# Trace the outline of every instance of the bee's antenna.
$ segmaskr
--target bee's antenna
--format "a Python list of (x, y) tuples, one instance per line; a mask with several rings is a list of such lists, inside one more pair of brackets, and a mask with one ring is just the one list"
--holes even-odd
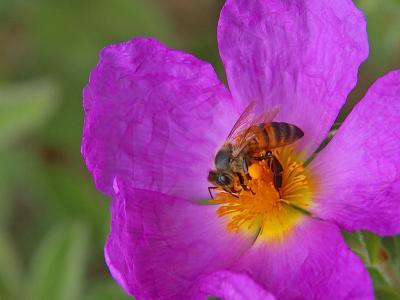
[(211, 198), (214, 199), (211, 192), (211, 189), (215, 187), (208, 187), (208, 190)]

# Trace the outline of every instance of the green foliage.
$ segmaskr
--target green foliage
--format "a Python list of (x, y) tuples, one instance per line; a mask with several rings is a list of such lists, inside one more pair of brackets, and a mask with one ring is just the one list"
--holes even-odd
[(133, 298), (124, 293), (122, 289), (118, 286), (111, 280), (105, 280), (101, 282), (94, 282), (89, 288), (86, 294), (81, 300), (103, 300), (105, 299), (110, 300), (131, 300)]
[(375, 289), (376, 288), (385, 288), (387, 285), (387, 283), (385, 279), (382, 275), (380, 271), (375, 267), (368, 267), (368, 271), (373, 281)]
[(57, 85), (54, 81), (47, 79), (41, 79), (27, 82), (5, 85), (0, 85), (0, 147), (7, 145), (28, 132), (32, 132), (45, 122), (48, 116), (52, 114), (59, 98), (58, 94)]
[(5, 232), (0, 230), (0, 299), (15, 299), (17, 295), (18, 290), (22, 280), (22, 271), (21, 262), (17, 254), (16, 255), (16, 250), (12, 240), (9, 235)]
[[(372, 58), (369, 63), (373, 64), (373, 67), (381, 72), (387, 71), (385, 69), (395, 67), (400, 63), (400, 59), (398, 55), (400, 48), (400, 43), (398, 37), (400, 29), (400, 17), (399, 0), (386, 0), (383, 6), (381, 1), (377, 0), (361, 1), (361, 0), (356, 1), (358, 6), (365, 14), (369, 23), (367, 27), (371, 44), (370, 54)], [(393, 60), (398, 64), (392, 64)]]
[(40, 300), (68, 300), (79, 299), (84, 285), (85, 266), (88, 259), (89, 234), (87, 226), (82, 223), (71, 222), (71, 223), (57, 225), (48, 232), (37, 248), (32, 259), (31, 269), (27, 279), (27, 286), (25, 294), (25, 299)]
[(343, 232), (345, 238), (347, 243), (356, 254), (358, 254), (366, 265), (374, 285), (376, 299), (380, 300), (393, 299), (400, 299), (400, 275), (397, 258), (398, 256), (397, 245), (398, 236), (383, 238), (369, 232), (363, 231), (361, 232)]
[(381, 242), (381, 238), (378, 236), (369, 232), (362, 232), (362, 236), (365, 247), (367, 251), (369, 264), (373, 265), (379, 263), (381, 258), (380, 256), (381, 254), (382, 256), (381, 251), (383, 251)]
[(400, 295), (398, 292), (394, 291), (391, 289), (381, 288), (379, 288), (375, 290), (375, 296), (377, 300), (398, 300), (400, 299)]
[(136, 0), (119, 0), (59, 1), (42, 0), (12, 1), (0, 1), (0, 128), (0, 300), (32, 299), (130, 299), (111, 278), (107, 271), (103, 256), (103, 247), (109, 228), (109, 200), (96, 190), (80, 155), (80, 147), (83, 118), (81, 93), (91, 70), (97, 62), (100, 49), (109, 44), (125, 41), (136, 36), (153, 36), (173, 45), (175, 39), (166, 15), (152, 2)]

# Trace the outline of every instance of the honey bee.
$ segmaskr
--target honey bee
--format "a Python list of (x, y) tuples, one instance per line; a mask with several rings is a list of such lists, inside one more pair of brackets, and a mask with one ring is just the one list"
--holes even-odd
[(282, 178), (283, 168), (280, 162), (273, 154), (271, 150), (294, 143), (304, 135), (303, 131), (295, 125), (282, 122), (271, 122), (278, 112), (276, 107), (270, 111), (257, 115), (255, 112), (256, 102), (252, 101), (246, 108), (234, 125), (222, 147), (217, 151), (214, 161), (215, 169), (208, 172), (208, 180), (216, 186), (208, 188), (211, 196), (211, 189), (221, 188), (234, 195), (242, 190), (249, 190), (246, 183), (250, 178), (248, 171), (249, 166), (256, 161), (266, 161), (273, 174), (273, 178), (274, 186), (278, 192), (282, 185)]

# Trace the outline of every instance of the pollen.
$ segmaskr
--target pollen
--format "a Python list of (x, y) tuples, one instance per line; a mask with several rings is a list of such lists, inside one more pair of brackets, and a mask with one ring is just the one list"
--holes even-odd
[(271, 240), (276, 239), (281, 239), (285, 236), (290, 233), (291, 229), (305, 217), (311, 204), (311, 190), (310, 175), (307, 174), (302, 162), (294, 152), (293, 147), (287, 146), (273, 151), (273, 155), (277, 158), (283, 167), (282, 178), (282, 184), (280, 188), (274, 187), (274, 175), (269, 166), (268, 161), (264, 160), (255, 162), (249, 168), (249, 178), (246, 183), (246, 188), (242, 188), (240, 192), (233, 194), (222, 191), (216, 194), (216, 198), (210, 200), (210, 202), (220, 205), (217, 211), (217, 215), (227, 219), (227, 230), (232, 233), (245, 232), (251, 234), (258, 233), (258, 238)]

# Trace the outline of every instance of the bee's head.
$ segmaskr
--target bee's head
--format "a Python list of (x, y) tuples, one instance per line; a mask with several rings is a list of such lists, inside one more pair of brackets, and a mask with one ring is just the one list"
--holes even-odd
[(226, 170), (229, 168), (229, 164), (231, 159), (232, 153), (232, 148), (231, 144), (225, 144), (217, 153), (214, 160), (214, 163), (217, 169), (222, 170)]
[(231, 174), (229, 173), (216, 170), (212, 170), (209, 172), (208, 179), (209, 181), (217, 186), (225, 187), (229, 187), (231, 186), (233, 182), (233, 178)]

